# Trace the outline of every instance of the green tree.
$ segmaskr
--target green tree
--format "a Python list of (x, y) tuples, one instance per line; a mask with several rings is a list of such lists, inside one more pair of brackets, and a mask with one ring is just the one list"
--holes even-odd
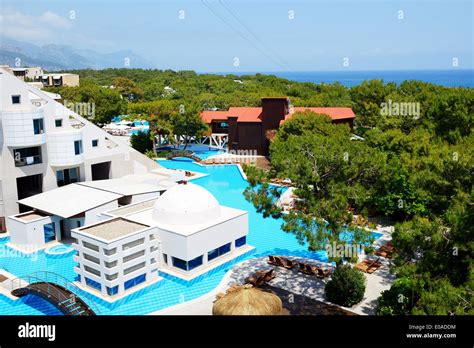
[[(296, 114), (281, 126), (270, 147), (273, 170), (272, 175), (282, 178), (290, 178), (295, 188), (295, 193), (299, 198), (294, 209), (288, 214), (282, 214), (281, 210), (275, 203), (279, 196), (278, 188), (269, 188), (268, 182), (250, 179), (250, 185), (245, 192), (246, 198), (265, 216), (282, 217), (284, 222), (282, 227), (284, 231), (295, 235), (299, 242), (308, 244), (309, 250), (322, 250), (329, 244), (346, 245), (347, 243), (369, 245), (373, 239), (371, 233), (353, 224), (353, 217), (349, 207), (353, 205), (361, 205), (371, 193), (367, 188), (377, 176), (383, 163), (383, 155), (366, 146), (364, 142), (350, 141), (350, 129), (345, 125), (334, 125), (327, 116), (306, 112)], [(337, 255), (329, 255), (330, 260), (341, 263), (344, 258)]]
[(138, 132), (136, 133), (131, 135), (130, 139), (130, 143), (133, 148), (138, 151), (142, 153), (145, 153), (153, 149), (153, 143), (151, 139), (150, 134), (149, 132)]
[(190, 142), (192, 138), (198, 138), (206, 135), (209, 130), (207, 125), (203, 121), (200, 115), (199, 109), (194, 106), (190, 106), (186, 107), (184, 105), (180, 105), (180, 109), (171, 119), (172, 130), (173, 134), (180, 138), (184, 141), (184, 151)]

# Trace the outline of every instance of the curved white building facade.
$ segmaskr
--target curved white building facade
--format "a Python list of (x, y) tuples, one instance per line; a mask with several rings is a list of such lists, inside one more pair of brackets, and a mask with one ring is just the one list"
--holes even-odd
[(48, 133), (47, 141), (49, 161), (51, 166), (69, 166), (81, 164), (84, 160), (83, 137), (81, 130), (72, 130), (70, 131), (65, 131)]
[(38, 146), (46, 143), (46, 135), (44, 127), (44, 112), (41, 108), (34, 110), (2, 111), (1, 115), (4, 137), (4, 144), (9, 147), (32, 146)]

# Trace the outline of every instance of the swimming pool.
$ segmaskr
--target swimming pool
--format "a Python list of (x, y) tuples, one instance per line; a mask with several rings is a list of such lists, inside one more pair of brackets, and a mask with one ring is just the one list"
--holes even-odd
[[(189, 161), (159, 161), (166, 168), (190, 170), (210, 175), (192, 181), (212, 192), (221, 204), (249, 211), (249, 234), (247, 240), (248, 244), (256, 247), (255, 251), (227, 263), (205, 274), (190, 282), (184, 281), (164, 274), (160, 274), (164, 279), (111, 305), (97, 298), (93, 299), (95, 306), (99, 308), (100, 314), (111, 315), (142, 315), (197, 298), (209, 292), (218, 285), (226, 273), (233, 265), (246, 259), (272, 254), (283, 255), (290, 255), (313, 258), (326, 261), (327, 259), (325, 251), (309, 252), (306, 245), (300, 245), (292, 234), (287, 234), (280, 229), (282, 221), (271, 218), (264, 219), (246, 199), (242, 194), (248, 184), (242, 176), (238, 167), (234, 165), (202, 166)], [(25, 275), (33, 272), (46, 270), (60, 274), (73, 282), (76, 276), (73, 270), (75, 264), (71, 254), (61, 258), (52, 258), (47, 256), (44, 251), (40, 251), (33, 257), (16, 252), (17, 255), (9, 255), (11, 249), (6, 246), (8, 239), (4, 238), (0, 240), (0, 267), (17, 276)], [(55, 309), (33, 296), (28, 296), (14, 301), (0, 294), (0, 314), (21, 315), (32, 315), (59, 314)], [(376, 238), (381, 236), (377, 233)]]
[[(204, 145), (195, 144), (191, 144), (186, 147), (186, 150), (192, 151), (194, 155), (198, 156), (201, 160), (204, 160), (212, 156), (219, 154), (225, 153), (227, 151)], [(158, 152), (160, 149), (163, 150), (184, 149), (183, 145), (180, 146), (164, 146), (158, 149)]]

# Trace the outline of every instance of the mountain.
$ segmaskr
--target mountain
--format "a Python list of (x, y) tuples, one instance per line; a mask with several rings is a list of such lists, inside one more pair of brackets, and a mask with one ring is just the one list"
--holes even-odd
[(19, 58), (22, 66), (40, 66), (49, 71), (59, 70), (93, 68), (91, 69), (116, 68), (121, 68), (126, 67), (125, 62), (128, 57), (129, 67), (134, 68), (155, 68), (154, 64), (129, 50), (125, 50), (109, 53), (101, 53), (88, 49), (80, 49), (65, 45), (56, 45), (52, 44), (39, 46), (26, 42), (19, 41), (2, 37), (0, 40), (0, 64), (7, 64), (11, 66), (15, 66), (16, 59)]

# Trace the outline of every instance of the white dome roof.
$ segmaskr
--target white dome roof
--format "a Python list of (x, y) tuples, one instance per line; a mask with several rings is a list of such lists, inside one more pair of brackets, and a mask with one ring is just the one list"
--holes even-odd
[(215, 197), (207, 190), (197, 185), (190, 183), (176, 185), (170, 188), (161, 195), (154, 204), (153, 213), (153, 219), (160, 223), (175, 225), (182, 225), (201, 224), (215, 219), (219, 217), (221, 213), (221, 209), (219, 204)]

